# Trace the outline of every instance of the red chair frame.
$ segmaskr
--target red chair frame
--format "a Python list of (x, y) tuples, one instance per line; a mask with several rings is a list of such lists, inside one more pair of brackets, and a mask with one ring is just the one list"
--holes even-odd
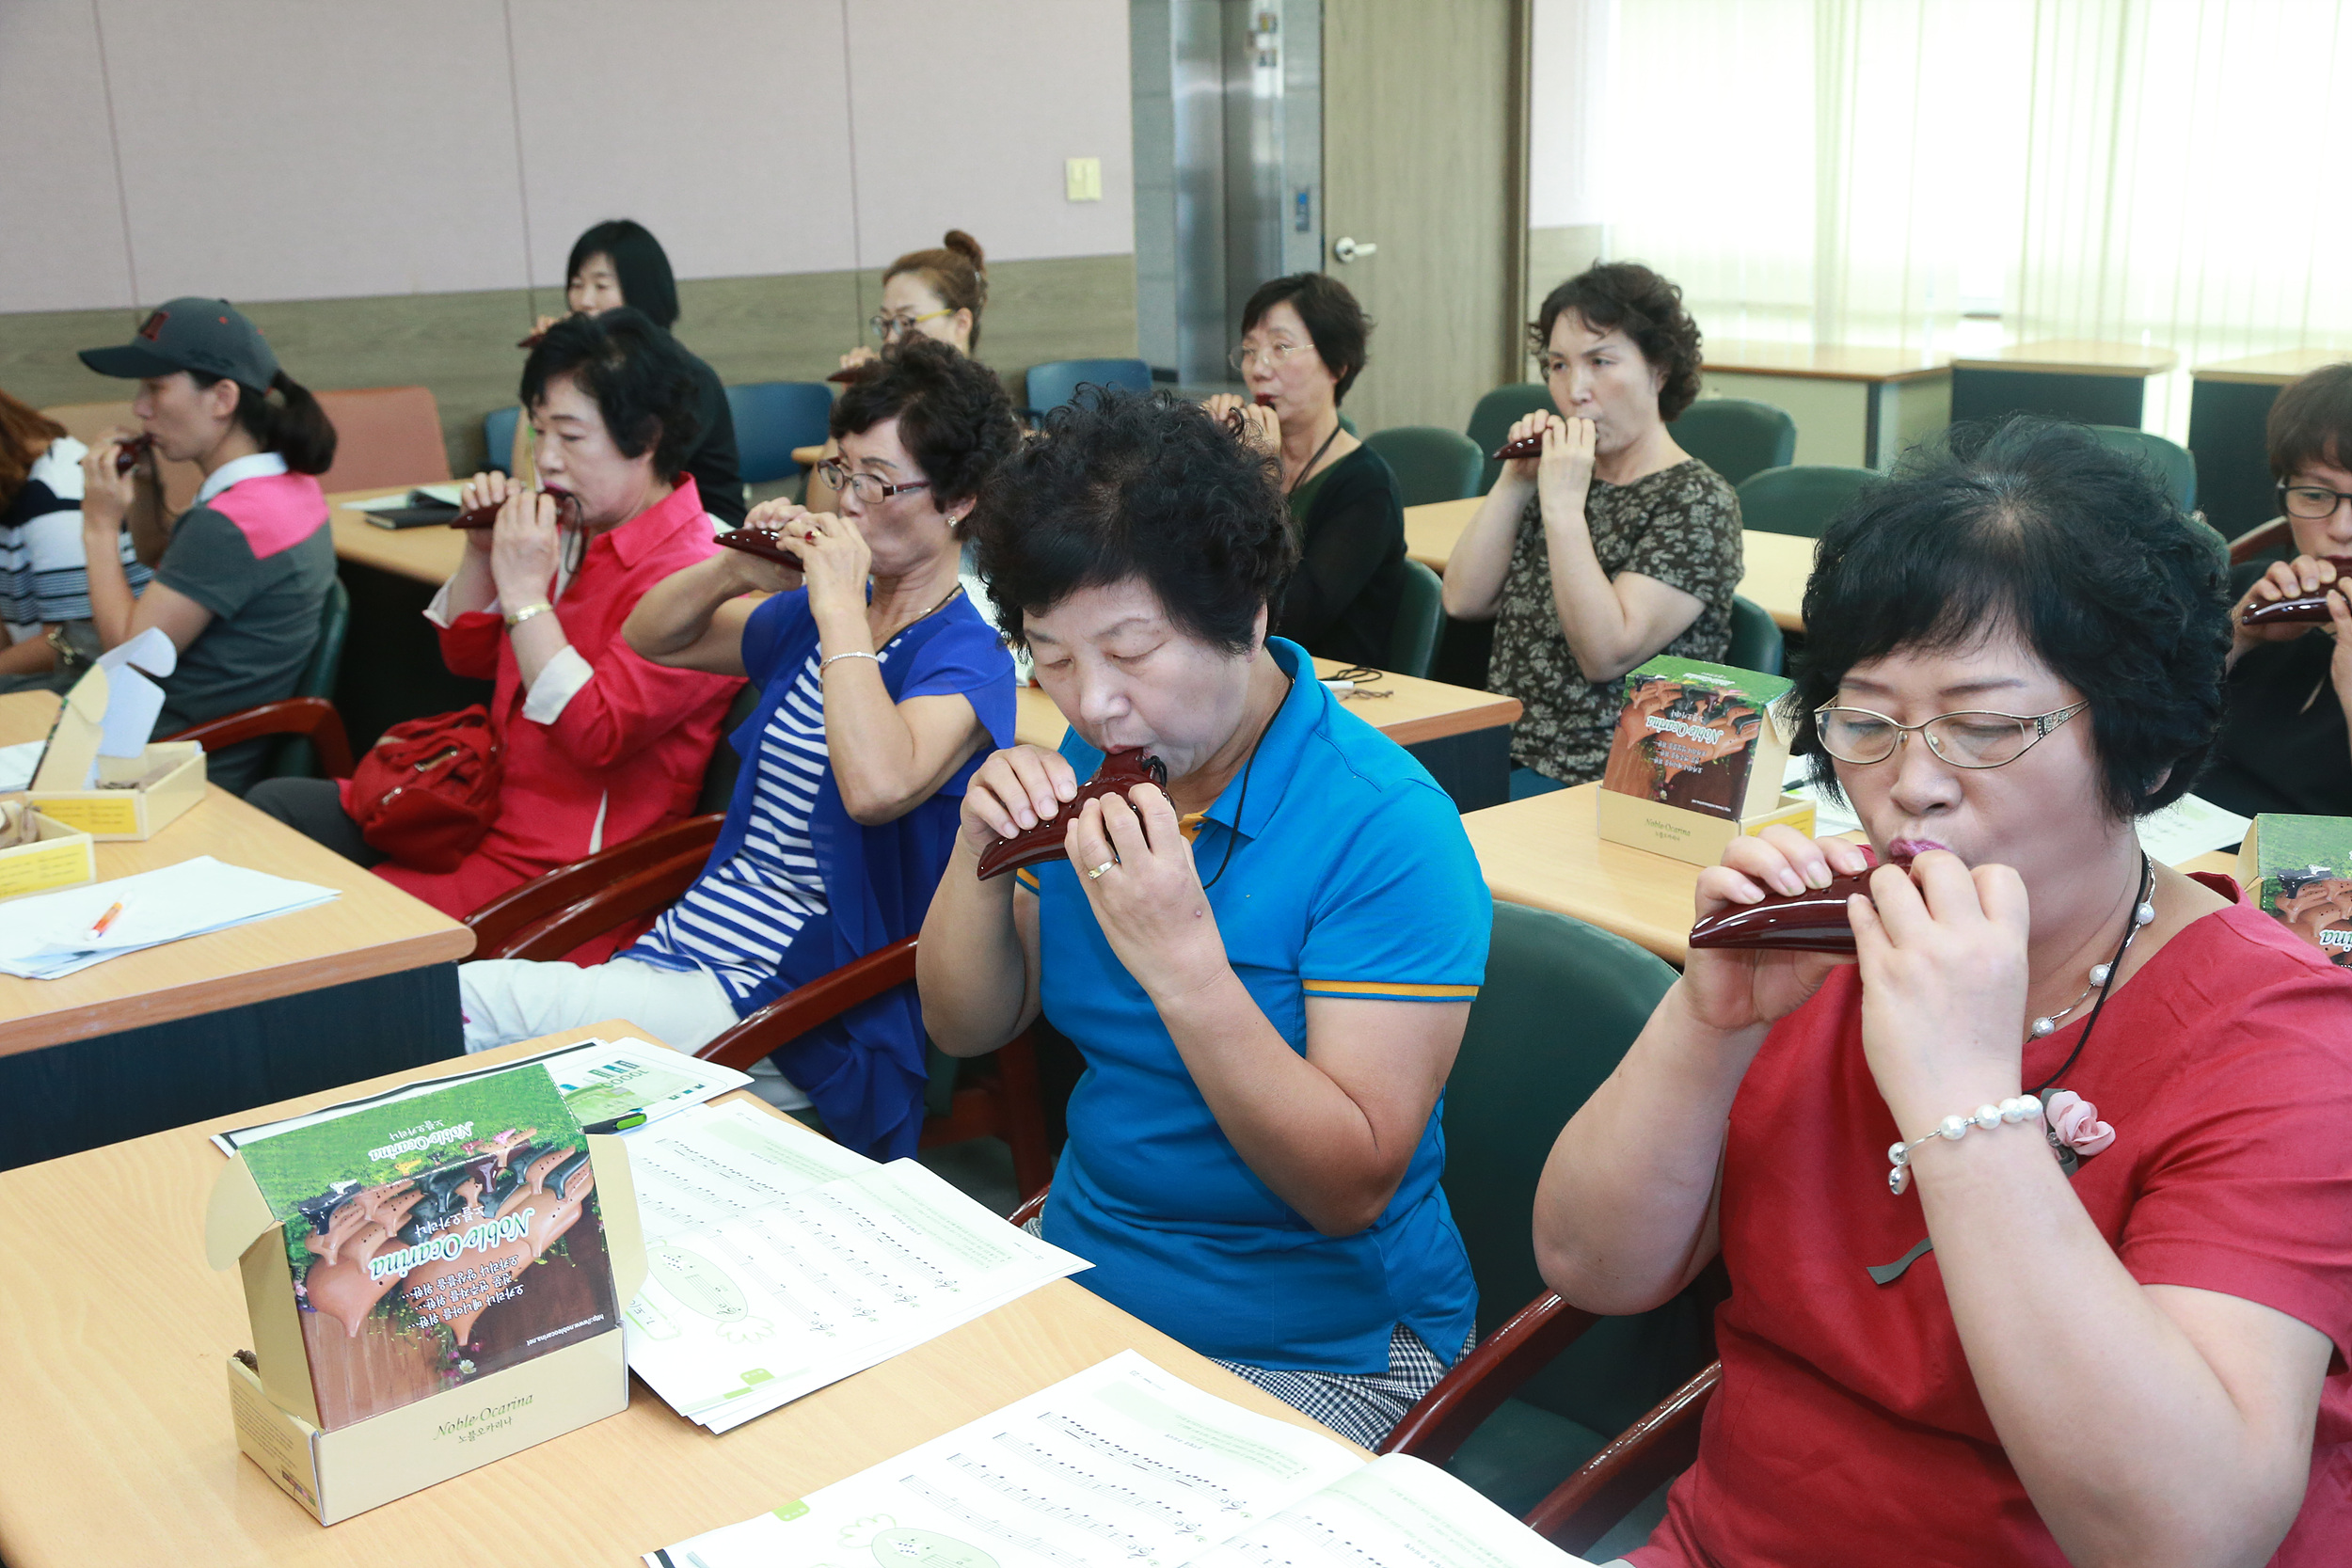
[(249, 740), (277, 736), (291, 736), (308, 739), (316, 751), (322, 766), (332, 779), (351, 778), (355, 766), (346, 731), (332, 703), (321, 697), (294, 697), (261, 705), (203, 722), (160, 739), (171, 741), (198, 741), (210, 752)]

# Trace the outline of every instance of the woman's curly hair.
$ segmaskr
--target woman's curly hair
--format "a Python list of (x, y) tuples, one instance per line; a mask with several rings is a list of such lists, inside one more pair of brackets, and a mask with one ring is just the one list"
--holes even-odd
[(2162, 478), (2141, 460), (2108, 448), (2084, 425), (2019, 415), (2001, 422), (1961, 425), (1908, 454), (1891, 478), (1866, 490), (1821, 537), (1802, 608), (1807, 637), (1789, 698), (1798, 752), (1812, 754), (1815, 780), (1836, 790), (1832, 760), (1821, 752), (1813, 710), (1832, 702), (1851, 669), (1899, 651), (1964, 648), (1989, 632), (2011, 626), (2039, 659), (2086, 699), (2107, 812), (2127, 821), (2186, 794), (2213, 746), (2223, 718), (2226, 657), (2231, 644), (2226, 554), (2217, 534), (2183, 515)]
[(828, 424), (834, 437), (862, 433), (887, 419), (898, 419), (899, 441), (933, 487), (933, 499), (943, 507), (974, 497), (989, 474), (1020, 442), (1019, 426), (1003, 386), (993, 371), (943, 342), (915, 335), (891, 349), (849, 386), (833, 408)]
[(1151, 589), (1175, 625), (1188, 635), (1236, 656), (1253, 647), (1257, 614), (1277, 599), (1296, 561), (1296, 547), (1272, 459), (1260, 456), (1198, 405), (1167, 393), (1140, 394), (1089, 388), (1083, 399), (1052, 411), (1042, 430), (991, 476), (968, 522), (978, 571), (997, 607), (1000, 630), (1016, 645), (1025, 644), (1025, 616), (1048, 610), (1077, 590), (1138, 579)]
[(1685, 309), (1680, 288), (1640, 262), (1619, 261), (1597, 264), (1556, 287), (1543, 301), (1537, 320), (1528, 327), (1532, 351), (1539, 356), (1548, 351), (1553, 327), (1562, 312), (1574, 309), (1587, 325), (1600, 332), (1622, 329), (1636, 346), (1648, 367), (1664, 372), (1658, 397), (1661, 419), (1672, 422), (1696, 400), (1702, 384), (1702, 334)]
[(567, 373), (595, 404), (617, 450), (631, 460), (651, 450), (653, 470), (665, 481), (675, 479), (700, 433), (699, 395), (691, 359), (670, 333), (636, 309), (623, 306), (596, 316), (569, 315), (551, 325), (526, 362), (520, 390), (525, 407), (536, 407), (552, 379)]

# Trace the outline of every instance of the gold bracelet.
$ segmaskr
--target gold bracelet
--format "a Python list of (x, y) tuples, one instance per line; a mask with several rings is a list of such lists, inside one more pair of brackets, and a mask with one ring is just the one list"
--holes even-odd
[(550, 602), (542, 600), (503, 615), (504, 623), (510, 630), (537, 615), (551, 611), (553, 608)]

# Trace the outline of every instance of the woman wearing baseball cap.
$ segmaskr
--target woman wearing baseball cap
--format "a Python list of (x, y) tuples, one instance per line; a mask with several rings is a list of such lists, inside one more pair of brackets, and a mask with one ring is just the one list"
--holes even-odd
[[(323, 608), (336, 566), (319, 475), (332, 464), (337, 433), (312, 396), (285, 374), (257, 327), (224, 301), (192, 296), (173, 300), (150, 314), (128, 344), (81, 352), (83, 362), (101, 374), (139, 381), (132, 408), (151, 446), (130, 475), (118, 472), (117, 459), (132, 432), (119, 431), (84, 457), (82, 515), (91, 614), (103, 646), (111, 649), (151, 626), (165, 631), (179, 651), (154, 733), (166, 733), (292, 694), (320, 634)], [(207, 757), (210, 780), (240, 795), (258, 777), (267, 742), (248, 742)], [(194, 462), (204, 476), (193, 505), (173, 521), (165, 519), (157, 457)], [(139, 560), (153, 567), (153, 582), (135, 595), (116, 546), (127, 520)]]

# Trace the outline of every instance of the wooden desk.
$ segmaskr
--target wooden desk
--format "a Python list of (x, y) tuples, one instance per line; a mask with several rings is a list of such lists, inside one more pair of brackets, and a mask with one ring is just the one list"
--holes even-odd
[(1907, 348), (1710, 339), (1705, 343), (1703, 375), (1706, 395), (1748, 398), (1784, 409), (1796, 420), (1798, 435), (1795, 461), (1799, 464), (1883, 467), (1904, 448), (1950, 422), (1951, 378), (1949, 356)]
[(2265, 428), (2268, 412), (2281, 388), (2312, 371), (2352, 358), (2352, 349), (2296, 349), (2200, 365), (2193, 370), (2187, 444), (2196, 465), (2199, 508), (2225, 537), (2234, 538), (2278, 515), (2273, 478), (2268, 466)]
[[(199, 804), (146, 842), (97, 844), (98, 877), (111, 879), (211, 854), (230, 863), (339, 889), (343, 896), (320, 907), (123, 956), (55, 981), (0, 975), (0, 1103), (15, 1107), (0, 1167), (47, 1159), (255, 1101), (348, 1079), (352, 1072), (411, 1065), (461, 1050), (454, 964), (472, 951), (473, 937), (463, 926), (215, 786)], [(58, 700), (48, 692), (0, 695), (0, 746), (45, 736)]]
[[(1466, 815), (1464, 824), (1494, 897), (1563, 913), (1620, 934), (1679, 967), (1686, 960), (1698, 867), (1663, 855), (1601, 840), (1597, 832), (1597, 782)], [(2234, 856), (2217, 851), (2182, 863), (2182, 870), (2233, 875)]]
[[(1802, 605), (1804, 588), (1811, 572), (1816, 540), (1756, 531), (1743, 531), (1744, 575), (1737, 592), (1764, 609), (1785, 631), (1803, 631)], [(1404, 514), (1409, 557), (1441, 574), (1455, 544), (1476, 512), (1484, 498), (1406, 507)]]
[(2136, 429), (2143, 425), (2145, 380), (2175, 369), (2179, 356), (2169, 348), (2081, 341), (2048, 341), (2012, 345), (1989, 356), (1953, 358), (1951, 420), (1959, 421), (1997, 418), (2008, 413), (2025, 411)]
[(793, 448), (790, 456), (803, 469), (812, 468), (824, 455), (830, 442)]
[[(340, 1568), (402, 1562), (634, 1564), (640, 1554), (780, 1505), (996, 1409), (1128, 1348), (1218, 1397), (1313, 1431), (1315, 1423), (1068, 1280), (1057, 1281), (928, 1344), (718, 1437), (676, 1415), (640, 1384), (627, 1412), (323, 1529), (236, 1449), (224, 1364), (250, 1337), (237, 1273), (207, 1270), (201, 1244), (206, 1196), (223, 1163), (207, 1134), (430, 1074), (405, 1071), (0, 1176), (0, 1298), (8, 1304), (9, 1333), (0, 1337), (0, 1381), (20, 1442), (0, 1476), (0, 1553), (13, 1568), (197, 1561), (230, 1568)], [(506, 1050), (516, 1055), (598, 1034), (645, 1032), (616, 1021)]]
[[(1385, 672), (1370, 687), (1390, 696), (1343, 698), (1348, 707), (1415, 755), (1466, 813), (1508, 800), (1509, 728), (1523, 711), (1518, 699)], [(1042, 689), (1025, 686), (1019, 690), (1015, 737), (1018, 742), (1057, 750), (1069, 727), (1062, 714)], [(1317, 673), (1327, 678), (1344, 667), (1336, 660), (1316, 658)]]
[(407, 493), (408, 485), (341, 493), (329, 496), (330, 526), (339, 561), (360, 564), (437, 588), (458, 569), (467, 545), (461, 531), (437, 526), (394, 530), (379, 527), (346, 503)]
[(391, 724), (428, 715), (450, 712), (490, 700), (492, 683), (457, 676), (446, 669), (436, 630), (421, 613), (462, 560), (467, 544), (459, 531), (437, 525), (398, 531), (380, 528), (342, 503), (405, 493), (409, 485), (340, 493), (329, 497), (330, 521), (342, 579), (351, 598), (351, 625), (333, 698), (356, 750), (367, 748)]

